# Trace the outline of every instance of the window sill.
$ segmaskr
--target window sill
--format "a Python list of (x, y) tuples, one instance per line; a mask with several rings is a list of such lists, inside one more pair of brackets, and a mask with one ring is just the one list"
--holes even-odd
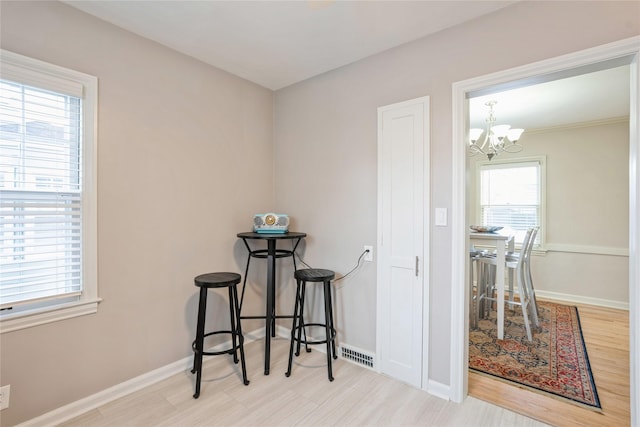
[(28, 311), (12, 314), (4, 314), (0, 316), (0, 334), (10, 332), (67, 319), (95, 313), (98, 311), (98, 305), (101, 300), (100, 298), (90, 300), (74, 302), (47, 308)]

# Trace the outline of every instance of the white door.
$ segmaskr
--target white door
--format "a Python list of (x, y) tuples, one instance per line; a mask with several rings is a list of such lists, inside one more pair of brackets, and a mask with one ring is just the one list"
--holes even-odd
[(428, 151), (428, 137), (429, 97), (417, 99), (378, 108), (378, 214), (377, 347), (379, 371), (416, 387), (422, 387), (423, 367), (423, 342), (427, 330), (423, 322), (423, 308), (425, 293), (425, 249), (426, 215), (429, 211), (425, 192), (429, 188), (425, 168)]

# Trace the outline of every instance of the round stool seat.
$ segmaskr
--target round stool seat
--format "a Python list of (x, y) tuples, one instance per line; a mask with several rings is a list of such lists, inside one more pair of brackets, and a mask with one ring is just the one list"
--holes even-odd
[(215, 273), (210, 273), (204, 274), (197, 276), (194, 280), (196, 287), (215, 288), (226, 287), (237, 284), (242, 280), (240, 274), (229, 272), (217, 272)]
[(294, 274), (295, 279), (303, 281), (314, 282), (322, 282), (332, 280), (335, 278), (335, 272), (330, 270), (324, 269), (303, 269), (299, 270), (296, 270)]

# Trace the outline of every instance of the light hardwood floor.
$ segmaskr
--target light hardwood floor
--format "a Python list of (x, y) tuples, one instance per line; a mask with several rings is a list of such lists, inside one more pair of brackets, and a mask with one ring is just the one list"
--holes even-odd
[(317, 350), (302, 354), (294, 364), (290, 378), (284, 376), (288, 355), (288, 340), (280, 338), (272, 342), (272, 363), (270, 376), (263, 376), (263, 345), (261, 341), (251, 343), (246, 346), (248, 375), (251, 382), (248, 386), (242, 385), (239, 370), (229, 356), (208, 357), (205, 365), (201, 394), (198, 400), (192, 398), (194, 377), (188, 370), (147, 388), (107, 404), (61, 425), (66, 427), (137, 426), (294, 426), (484, 426), (525, 427), (546, 425), (529, 418), (471, 397), (458, 404), (441, 399), (370, 370), (340, 359), (334, 362), (334, 382), (328, 382), (325, 354)]
[(603, 411), (598, 412), (508, 384), (470, 372), (469, 377), (469, 394), (479, 399), (510, 409), (555, 426), (609, 426), (624, 427), (630, 425), (629, 340), (629, 330), (628, 311), (618, 310), (579, 304), (575, 304), (578, 309), (586, 346), (597, 390)]

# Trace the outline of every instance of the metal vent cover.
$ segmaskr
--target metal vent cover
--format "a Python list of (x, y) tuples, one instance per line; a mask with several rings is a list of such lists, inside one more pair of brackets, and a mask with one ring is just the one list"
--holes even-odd
[(365, 367), (373, 369), (375, 364), (375, 358), (374, 354), (365, 351), (354, 347), (348, 346), (340, 346), (340, 352), (341, 358), (352, 362)]

